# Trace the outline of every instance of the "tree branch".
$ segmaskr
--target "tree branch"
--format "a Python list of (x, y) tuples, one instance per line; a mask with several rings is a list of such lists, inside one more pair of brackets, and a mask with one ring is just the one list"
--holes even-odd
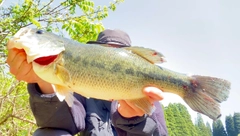
[(40, 9), (39, 8), (39, 12), (40, 12), (45, 8), (51, 4), (54, 0), (50, 0), (49, 3), (48, 3), (45, 5)]
[(33, 121), (19, 117), (15, 115), (11, 115), (11, 117), (21, 120), (21, 121), (28, 122), (28, 123), (36, 125), (36, 123), (37, 122)]
[[(64, 7), (56, 11), (53, 11), (60, 7), (62, 6), (60, 5), (54, 8), (54, 9), (50, 11), (50, 15), (61, 11), (68, 8), (69, 6)], [(51, 14), (51, 12), (52, 12), (52, 13)]]
[(4, 119), (0, 122), (0, 126), (5, 122), (7, 121), (10, 116), (11, 118), (11, 115), (7, 115), (9, 116), (5, 117), (5, 119)]
[(0, 126), (4, 124), (2, 123), (5, 123), (8, 119), (8, 118), (12, 117), (22, 121), (27, 122), (31, 124), (36, 125), (36, 123), (37, 122), (33, 121), (19, 117), (15, 115), (9, 114), (6, 118), (5, 116), (5, 119), (4, 119), (0, 122)]

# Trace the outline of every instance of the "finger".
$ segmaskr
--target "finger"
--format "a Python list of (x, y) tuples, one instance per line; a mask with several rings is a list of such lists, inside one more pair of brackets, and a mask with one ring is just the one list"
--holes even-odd
[(157, 88), (155, 87), (146, 87), (143, 89), (144, 95), (145, 93), (148, 97), (149, 95), (149, 98), (155, 101), (158, 101), (163, 100), (164, 96), (163, 97), (163, 92)]
[(32, 65), (28, 64), (26, 60), (23, 60), (18, 69), (17, 74), (16, 74), (18, 78), (23, 78), (29, 74), (32, 69)]
[(8, 63), (9, 63), (16, 57), (18, 53), (23, 52), (25, 51), (21, 49), (14, 49), (16, 48), (8, 50), (7, 64)]
[(26, 56), (26, 54), (24, 50), (14, 49), (10, 49), (9, 52), (7, 62), (9, 64), (10, 68), (10, 72), (14, 75), (15, 75), (16, 79), (25, 81), (26, 82), (31, 83), (35, 83), (41, 79), (34, 73), (34, 72), (32, 68), (32, 64), (27, 63)]
[(9, 63), (8, 63), (10, 67), (10, 72), (15, 75), (19, 72), (19, 69), (22, 64), (26, 59), (25, 54), (24, 52), (18, 52), (12, 60), (9, 60)]
[(118, 108), (119, 113), (124, 117), (129, 118), (137, 116), (141, 116), (144, 115), (144, 112), (131, 104), (130, 103), (123, 100), (120, 100), (119, 103), (120, 106)]
[(128, 105), (124, 100), (119, 100), (118, 103), (119, 101), (118, 111), (122, 116), (126, 118), (130, 118), (134, 116), (136, 116), (135, 113), (135, 111), (130, 107)]
[(118, 103), (119, 103), (118, 106), (118, 111), (122, 116), (126, 118), (130, 118), (131, 117), (130, 113), (133, 113), (133, 109), (132, 109), (128, 107), (127, 106), (126, 102), (122, 100), (119, 100)]
[(12, 62), (13, 58), (14, 59), (18, 52), (17, 50), (11, 49), (12, 50), (8, 50), (8, 55), (7, 60), (6, 60), (8, 64)]
[(13, 63), (13, 61), (16, 61), (19, 57), (23, 57), (23, 59), (26, 59), (26, 55), (24, 51), (22, 50), (14, 49), (10, 49), (12, 50), (9, 50), (7, 59), (7, 63), (11, 66), (16, 64)]
[(125, 101), (129, 107), (130, 107), (134, 110), (136, 115), (134, 116), (138, 115), (136, 116), (141, 116), (145, 114), (145, 112), (140, 108), (133, 103), (129, 101)]

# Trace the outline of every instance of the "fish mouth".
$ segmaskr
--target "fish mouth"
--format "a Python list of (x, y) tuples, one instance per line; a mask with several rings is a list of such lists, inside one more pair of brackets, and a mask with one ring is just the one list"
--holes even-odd
[(10, 39), (9, 40), (7, 44), (7, 48), (10, 49), (16, 48), (17, 49), (23, 49), (26, 53), (27, 57), (27, 61), (28, 63), (35, 62), (38, 64), (43, 65), (47, 65), (54, 61), (61, 52), (65, 50), (63, 43), (59, 43), (59, 44), (54, 42), (54, 43), (50, 40), (48, 35), (44, 33), (43, 34), (39, 34), (38, 29), (37, 29), (25, 27), (23, 28), (22, 28)]
[(37, 58), (33, 60), (34, 62), (40, 65), (47, 65), (55, 61), (58, 56), (59, 55), (49, 55), (51, 56), (46, 56)]

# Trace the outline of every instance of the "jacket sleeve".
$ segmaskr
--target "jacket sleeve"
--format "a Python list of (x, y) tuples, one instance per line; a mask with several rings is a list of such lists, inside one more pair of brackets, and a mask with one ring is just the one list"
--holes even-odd
[(73, 106), (71, 107), (68, 106), (64, 100), (64, 102), (60, 102), (56, 96), (54, 95), (50, 97), (45, 97), (40, 93), (40, 89), (38, 85), (34, 83), (30, 84), (28, 84), (28, 91), (30, 95), (29, 102), (30, 100), (30, 106), (34, 116), (36, 120), (37, 125), (41, 128), (53, 128), (65, 130), (69, 132), (71, 134), (75, 134), (85, 129), (85, 117), (86, 115), (84, 106), (85, 100), (85, 98), (79, 95), (74, 95), (75, 97)]
[(159, 102), (155, 102), (154, 104), (156, 108), (156, 109), (152, 115), (151, 116), (145, 115), (142, 117), (125, 118), (121, 116), (117, 110), (117, 104), (119, 104), (115, 101), (114, 101), (111, 106), (111, 113), (112, 123), (114, 126), (118, 134), (118, 135), (125, 136), (167, 136), (168, 134), (166, 126), (166, 123), (164, 118), (164, 114), (161, 106)]

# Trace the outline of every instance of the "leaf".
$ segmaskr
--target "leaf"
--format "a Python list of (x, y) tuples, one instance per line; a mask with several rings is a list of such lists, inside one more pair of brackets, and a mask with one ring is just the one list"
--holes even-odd
[(113, 11), (117, 10), (116, 9), (116, 5), (111, 2), (110, 3), (110, 9)]
[(23, 2), (27, 5), (30, 5), (34, 2), (31, 0), (25, 0), (25, 2)]
[(91, 8), (92, 7), (94, 7), (94, 2), (92, 0), (90, 3)]
[(30, 18), (30, 22), (31, 22), (36, 26), (39, 28), (41, 27), (41, 26), (40, 22), (39, 22), (32, 17)]

